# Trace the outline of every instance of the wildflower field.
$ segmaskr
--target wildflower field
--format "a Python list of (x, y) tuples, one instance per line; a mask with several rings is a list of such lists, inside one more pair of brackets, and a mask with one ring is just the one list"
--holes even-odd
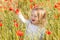
[[(32, 8), (35, 8), (35, 7), (41, 7), (41, 8), (44, 8), (47, 11), (47, 21), (48, 21), (48, 24), (46, 25), (46, 29), (47, 30), (44, 37), (44, 40), (60, 40), (60, 0), (0, 0), (0, 40), (23, 40), (25, 35), (24, 33), (25, 33), (25, 30), (26, 30), (25, 24), (23, 24), (15, 13), (15, 12), (13, 12), (14, 10), (13, 9), (15, 9), (18, 8), (19, 10), (21, 10), (22, 13), (23, 15), (26, 19), (29, 19), (30, 12)], [(11, 10), (13, 10), (11, 11)], [(18, 11), (18, 10), (17, 10)], [(29, 39), (28, 40), (29, 40)]]

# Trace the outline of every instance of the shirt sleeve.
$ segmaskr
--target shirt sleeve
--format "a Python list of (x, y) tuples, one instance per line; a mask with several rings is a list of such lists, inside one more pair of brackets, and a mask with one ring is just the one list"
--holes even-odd
[(28, 22), (27, 21), (23, 16), (21, 12), (19, 12), (18, 15), (19, 19), (24, 23)]

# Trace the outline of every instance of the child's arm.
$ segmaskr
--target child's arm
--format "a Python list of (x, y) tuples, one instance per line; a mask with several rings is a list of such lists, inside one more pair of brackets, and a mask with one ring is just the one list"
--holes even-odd
[(28, 21), (23, 17), (23, 16), (21, 12), (20, 13), (19, 11), (18, 16), (24, 24), (25, 23)]
[(23, 16), (21, 12), (17, 9), (16, 8), (15, 12), (18, 16), (20, 20), (24, 23), (28, 22), (27, 21)]

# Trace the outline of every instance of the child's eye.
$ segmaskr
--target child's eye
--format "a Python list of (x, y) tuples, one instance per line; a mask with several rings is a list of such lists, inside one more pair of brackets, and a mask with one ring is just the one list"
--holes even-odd
[(38, 16), (32, 15), (30, 16), (36, 17)]

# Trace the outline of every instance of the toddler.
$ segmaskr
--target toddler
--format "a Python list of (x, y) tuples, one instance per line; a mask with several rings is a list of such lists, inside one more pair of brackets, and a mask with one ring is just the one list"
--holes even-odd
[(25, 19), (20, 11), (18, 12), (17, 13), (19, 18), (22, 22), (26, 24), (26, 27), (25, 38), (24, 40), (43, 40), (45, 32), (46, 19), (46, 11), (42, 8), (33, 8), (31, 12), (31, 15), (29, 20)]

